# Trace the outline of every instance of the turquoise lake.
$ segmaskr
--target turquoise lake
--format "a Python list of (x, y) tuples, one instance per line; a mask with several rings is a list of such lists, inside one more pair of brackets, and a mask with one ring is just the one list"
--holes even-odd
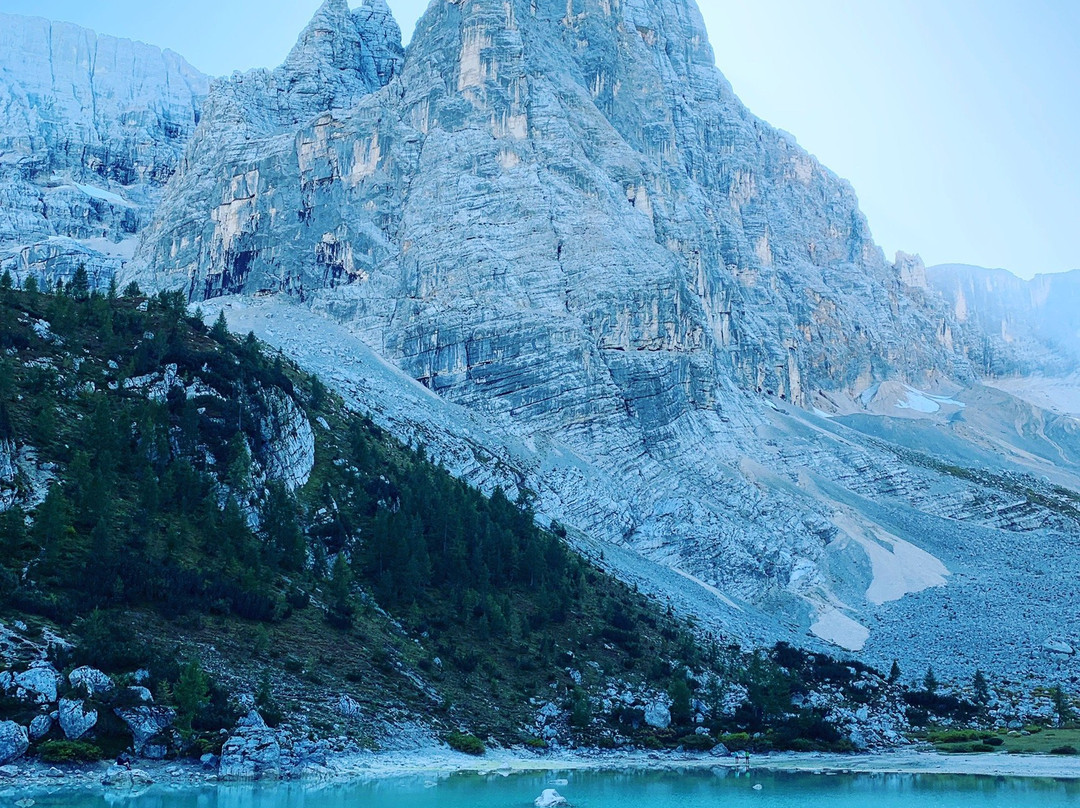
[(305, 784), (256, 785), (177, 789), (157, 785), (139, 796), (97, 795), (72, 791), (26, 794), (37, 802), (35, 808), (55, 807), (92, 808), (122, 805), (127, 808), (436, 808), (528, 808), (544, 788), (555, 788), (577, 808), (703, 808), (707, 806), (779, 808), (882, 808), (922, 806), (949, 808), (999, 806), (1003, 808), (1052, 807), (1080, 804), (1080, 781), (938, 775), (894, 775), (890, 774), (822, 775), (755, 772), (739, 775), (727, 768), (713, 771), (608, 773), (531, 773), (506, 776), (420, 776), (331, 785)]

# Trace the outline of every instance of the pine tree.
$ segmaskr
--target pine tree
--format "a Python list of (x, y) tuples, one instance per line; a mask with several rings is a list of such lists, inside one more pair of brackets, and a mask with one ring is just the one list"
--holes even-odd
[(118, 288), (115, 276), (110, 277), (106, 298), (110, 301), (115, 301), (118, 296)]
[(343, 552), (338, 554), (332, 569), (331, 576), (324, 588), (328, 607), (328, 619), (334, 625), (346, 627), (352, 624), (353, 610), (351, 600), (352, 572)]
[(678, 726), (684, 726), (689, 724), (691, 720), (691, 691), (684, 675), (678, 675), (672, 679), (668, 689), (668, 694), (672, 701), (670, 710), (673, 723)]
[(211, 337), (220, 344), (224, 344), (228, 341), (229, 333), (228, 324), (223, 310), (220, 310), (218, 316), (215, 320), (211, 328), (210, 333)]
[(306, 561), (306, 547), (303, 534), (299, 525), (295, 501), (282, 482), (275, 480), (268, 485), (267, 496), (261, 512), (263, 525), (270, 550), (270, 562), (286, 570), (299, 571), (304, 568)]
[(899, 679), (901, 675), (901, 670), (899, 666), (898, 661), (894, 659), (891, 666), (888, 678), (888, 684), (895, 684)]
[(989, 686), (984, 674), (981, 670), (976, 670), (973, 681), (974, 700), (977, 705), (984, 706), (988, 703), (990, 699)]
[(85, 264), (80, 264), (76, 270), (68, 286), (68, 292), (70, 296), (77, 300), (85, 300), (89, 297), (90, 289), (89, 277), (86, 269)]
[(36, 295), (39, 291), (39, 285), (36, 277), (32, 275), (28, 275), (25, 280), (23, 286), (24, 291), (31, 295)]
[(1073, 713), (1073, 709), (1071, 701), (1063, 689), (1060, 685), (1056, 685), (1050, 692), (1051, 699), (1057, 716), (1057, 721), (1059, 728), (1071, 720)]
[(142, 292), (137, 282), (133, 281), (127, 285), (123, 291), (123, 297), (125, 298), (132, 299), (137, 298), (142, 296)]
[(173, 697), (177, 706), (177, 724), (181, 729), (190, 731), (192, 722), (210, 703), (209, 680), (198, 661), (190, 660), (184, 667), (173, 690)]
[(13, 289), (13, 280), (10, 271), (6, 270), (0, 276), (0, 292), (7, 293)]
[(923, 685), (925, 692), (932, 695), (936, 693), (938, 688), (938, 682), (931, 667), (928, 668), (923, 680)]

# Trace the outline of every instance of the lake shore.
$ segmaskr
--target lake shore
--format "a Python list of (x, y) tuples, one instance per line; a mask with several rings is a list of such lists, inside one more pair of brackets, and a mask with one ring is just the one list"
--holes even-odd
[[(492, 776), (531, 772), (650, 770), (664, 771), (725, 768), (745, 770), (745, 766), (729, 756), (640, 751), (626, 752), (560, 752), (532, 755), (515, 750), (493, 750), (478, 758), (440, 748), (434, 749), (341, 756), (329, 760), (326, 766), (288, 782), (335, 783), (400, 777), (437, 776), (470, 773)], [(750, 771), (793, 772), (825, 775), (842, 773), (881, 774), (943, 774), (1080, 780), (1080, 757), (1003, 754), (943, 754), (924, 751), (903, 750), (891, 752), (846, 755), (823, 753), (779, 753), (751, 756)], [(0, 796), (11, 797), (67, 787), (112, 792), (127, 790), (101, 784), (112, 763), (57, 767), (31, 761), (6, 766), (0, 777)], [(223, 784), (215, 772), (190, 761), (140, 762), (131, 768), (145, 772), (156, 786), (184, 788)]]

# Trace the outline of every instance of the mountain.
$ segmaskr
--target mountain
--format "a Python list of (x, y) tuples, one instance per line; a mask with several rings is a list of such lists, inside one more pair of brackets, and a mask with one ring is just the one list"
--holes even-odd
[[(538, 528), (527, 500), (481, 495), (348, 408), (319, 382), (249, 338), (233, 337), (220, 319), (210, 328), (186, 311), (183, 296), (90, 295), (84, 271), (63, 295), (0, 288), (0, 765), (30, 751), (49, 763), (94, 760), (128, 749), (148, 758), (212, 756), (207, 767), (226, 777), (328, 775), (327, 767), (361, 751), (449, 744), (476, 753), (492, 742), (534, 751), (553, 745), (710, 749), (723, 739), (740, 748), (840, 749), (897, 743), (910, 726), (899, 704), (915, 692), (854, 661), (844, 663), (784, 646), (753, 654), (692, 632), (692, 625), (568, 548), (560, 527)], [(942, 717), (976, 712), (972, 702), (930, 699)], [(1018, 706), (1003, 697), (1000, 708), (1013, 717)]]
[[(613, 570), (725, 633), (754, 642), (834, 643), (880, 662), (940, 663), (959, 676), (987, 663), (1052, 676), (1063, 660), (1042, 647), (1048, 638), (1077, 634), (1065, 572), (1043, 570), (1042, 555), (1076, 535), (1079, 443), (1075, 424), (978, 384), (980, 338), (928, 284), (921, 260), (901, 254), (890, 264), (875, 245), (851, 189), (782, 133), (748, 113), (717, 69), (698, 9), (686, 0), (627, 3), (476, 0), (431, 5), (401, 61), (381, 73), (367, 68), (389, 50), (396, 59), (396, 26), (357, 28), (356, 17), (376, 19), (374, 3), (349, 12), (344, 0), (329, 0), (315, 18), (345, 46), (315, 51), (308, 28), (285, 65), (216, 83), (193, 143), (125, 275), (150, 288), (175, 288), (300, 360), (396, 434), (418, 438), (454, 473), (483, 487), (535, 492), (539, 514), (564, 524), (579, 545), (602, 551)], [(314, 104), (303, 77), (330, 73), (349, 79)], [(986, 639), (973, 648), (937, 617), (944, 611)], [(1015, 581), (995, 560), (1032, 546)], [(1052, 579), (1041, 595), (1030, 583), (1047, 571)], [(1000, 592), (998, 604), (983, 606), (985, 588)]]
[(1075, 549), (1080, 527), (1080, 434), (1077, 420), (984, 384), (983, 335), (931, 286), (917, 256), (883, 257), (849, 187), (781, 133), (749, 113), (717, 70), (699, 12), (690, 0), (609, 3), (604, 0), (474, 0), (431, 4), (407, 50), (384, 3), (327, 0), (282, 66), (214, 81), (193, 134), (121, 278), (149, 289), (172, 289), (240, 332), (250, 331), (325, 380), (353, 408), (481, 490), (533, 502), (540, 525), (558, 524), (575, 547), (716, 636), (762, 647), (780, 640), (819, 651), (840, 646), (868, 661), (968, 680), (977, 668), (1049, 683), (1065, 676), (1080, 638)]
[(986, 375), (998, 377), (1037, 372), (1053, 376), (1067, 375), (1080, 367), (1080, 270), (1063, 273), (1037, 275), (1029, 280), (1023, 280), (1004, 269), (989, 269), (968, 265), (950, 264), (931, 267), (927, 270), (930, 286), (939, 291), (953, 310), (956, 320), (986, 338), (982, 352), (977, 360)]
[(103, 36), (67, 23), (0, 14), (5, 46), (0, 51), (0, 263), (20, 281), (29, 273), (43, 279), (69, 279), (79, 264), (86, 264), (93, 278), (110, 276), (133, 254), (135, 236), (153, 214), (162, 187), (178, 168), (183, 149), (198, 123), (200, 107), (208, 92), (208, 79), (174, 53), (132, 41)]

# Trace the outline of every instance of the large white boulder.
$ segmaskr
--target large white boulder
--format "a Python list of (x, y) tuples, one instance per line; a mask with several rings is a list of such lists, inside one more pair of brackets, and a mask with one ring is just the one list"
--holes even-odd
[(669, 727), (671, 723), (671, 717), (670, 710), (667, 704), (659, 700), (650, 703), (646, 706), (644, 718), (646, 723), (650, 726), (657, 729), (665, 729)]
[(47, 735), (53, 726), (53, 719), (48, 715), (43, 714), (35, 717), (31, 722), (29, 726), (29, 734), (30, 740), (35, 741), (39, 740)]
[(268, 729), (244, 728), (226, 741), (222, 749), (218, 775), (223, 779), (231, 780), (252, 779), (277, 779), (281, 774), (281, 749), (274, 732)]
[(534, 801), (534, 805), (538, 808), (556, 808), (556, 806), (565, 806), (569, 805), (569, 801), (554, 789), (545, 789)]
[(176, 718), (176, 711), (170, 708), (157, 706), (140, 706), (128, 708), (118, 708), (114, 710), (115, 714), (126, 724), (132, 733), (135, 751), (141, 754), (148, 742), (173, 724)]
[(96, 725), (98, 718), (98, 711), (91, 709), (87, 709), (84, 701), (71, 699), (61, 699), (59, 705), (59, 723), (66, 737), (70, 740), (79, 740)]
[(26, 729), (13, 721), (1, 721), (0, 726), (0, 765), (5, 764), (22, 756), (28, 748), (29, 742)]
[(28, 697), (42, 704), (54, 703), (57, 699), (60, 675), (50, 663), (39, 663), (14, 676), (14, 685), (22, 691)]
[(83, 666), (72, 670), (68, 677), (72, 688), (83, 686), (90, 697), (95, 697), (113, 692), (115, 685), (110, 677), (101, 671), (88, 666)]

